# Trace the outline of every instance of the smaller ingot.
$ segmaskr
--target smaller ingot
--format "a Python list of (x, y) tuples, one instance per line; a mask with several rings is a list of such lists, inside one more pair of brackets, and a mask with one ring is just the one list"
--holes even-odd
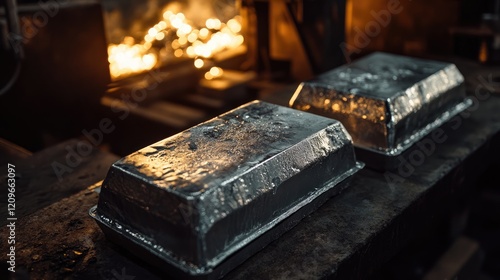
[(291, 107), (340, 120), (351, 135), (355, 147), (391, 157), (399, 155), (431, 131), (471, 105), (471, 101), (466, 96), (463, 77), (454, 64), (408, 57), (378, 52), (362, 58), (350, 64), (344, 65), (321, 75), (314, 79), (300, 84), (289, 103)]

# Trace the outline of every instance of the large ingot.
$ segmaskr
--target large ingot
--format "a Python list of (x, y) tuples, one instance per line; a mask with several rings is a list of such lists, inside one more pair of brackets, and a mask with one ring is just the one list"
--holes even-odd
[(98, 205), (89, 211), (110, 238), (149, 257), (153, 256), (157, 263), (181, 277), (197, 277), (218, 278), (294, 225), (346, 185), (347, 179), (363, 166), (356, 162), (351, 139), (341, 123), (335, 120), (288, 108), (258, 101), (254, 101), (206, 122), (144, 148), (114, 163), (102, 185)]
[(290, 101), (291, 107), (337, 119), (343, 123), (351, 136), (356, 147), (390, 156), (398, 155), (431, 131), (471, 105), (471, 101), (466, 98), (464, 78), (454, 64), (408, 57), (377, 52), (362, 58), (350, 64), (344, 65), (321, 75), (314, 79), (300, 84)]

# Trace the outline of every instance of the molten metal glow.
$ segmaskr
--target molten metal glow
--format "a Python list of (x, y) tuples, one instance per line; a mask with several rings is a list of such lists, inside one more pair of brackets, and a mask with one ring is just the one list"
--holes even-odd
[[(110, 44), (108, 47), (108, 59), (110, 63), (110, 71), (113, 78), (149, 70), (156, 66), (159, 60), (157, 53), (163, 54), (165, 53), (172, 57), (186, 57), (193, 58), (195, 67), (199, 68), (203, 67), (204, 63), (202, 59), (210, 59), (214, 55), (226, 49), (234, 48), (243, 44), (244, 40), (243, 36), (238, 33), (242, 30), (241, 19), (238, 15), (225, 23), (216, 18), (211, 18), (207, 19), (204, 26), (193, 26), (192, 22), (186, 18), (185, 14), (178, 12), (173, 12), (179, 7), (173, 6), (168, 6), (166, 11), (163, 14), (163, 19), (146, 31), (142, 42), (138, 43), (131, 37), (125, 37), (121, 44)], [(163, 47), (160, 50), (153, 48), (159, 44)], [(215, 78), (219, 76), (210, 74), (209, 78)]]
[(203, 60), (198, 58), (198, 60), (197, 58), (194, 62), (195, 67), (198, 68), (202, 68), (204, 66), (204, 62)]
[(155, 54), (151, 53), (148, 53), (148, 49), (143, 45), (134, 43), (134, 39), (130, 37), (126, 37), (123, 44), (115, 45), (112, 44), (108, 46), (108, 60), (110, 64), (110, 72), (113, 77), (118, 77), (125, 74), (144, 71), (152, 69), (157, 62), (157, 58)]
[(220, 78), (223, 74), (223, 70), (221, 68), (217, 67), (211, 67), (211, 69), (205, 73), (204, 77), (206, 78), (204, 79), (211, 80), (216, 78)]

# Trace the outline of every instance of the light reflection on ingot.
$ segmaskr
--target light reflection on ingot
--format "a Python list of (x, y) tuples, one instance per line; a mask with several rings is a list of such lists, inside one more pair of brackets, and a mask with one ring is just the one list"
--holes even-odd
[[(383, 101), (370, 99), (356, 94), (342, 93), (334, 91), (328, 91), (318, 88), (301, 85), (297, 90), (290, 102), (290, 106), (302, 110), (325, 115), (341, 121), (347, 127), (351, 130), (360, 130), (360, 133), (351, 133), (352, 138), (357, 143), (365, 143), (364, 135), (369, 135), (369, 141), (375, 142), (380, 145), (383, 145), (387, 134), (384, 121), (386, 112), (384, 103)], [(380, 135), (372, 131), (383, 131)], [(296, 98), (300, 91), (300, 96), (298, 101)], [(361, 126), (359, 121), (363, 121)]]
[(166, 41), (164, 45), (164, 49), (170, 49), (169, 53), (175, 57), (181, 57), (185, 56), (191, 58), (201, 57), (207, 59), (220, 52), (226, 49), (238, 47), (244, 43), (244, 38), (240, 33), (242, 29), (240, 16), (236, 16), (225, 23), (216, 18), (210, 18), (205, 21), (205, 26), (194, 26), (192, 22), (182, 13), (176, 11), (180, 10), (180, 5), (174, 2), (168, 5), (163, 15), (163, 19), (147, 30), (142, 42), (135, 43), (132, 37), (125, 37), (121, 44), (110, 44), (108, 48), (108, 53), (110, 65), (110, 71), (113, 78), (127, 75), (152, 69), (158, 63), (159, 59), (156, 53), (166, 54), (162, 51), (154, 51), (153, 46), (155, 41)]

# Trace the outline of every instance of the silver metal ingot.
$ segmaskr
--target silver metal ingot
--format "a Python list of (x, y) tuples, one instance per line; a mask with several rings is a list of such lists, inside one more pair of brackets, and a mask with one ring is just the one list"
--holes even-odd
[[(356, 162), (351, 139), (341, 123), (335, 120), (289, 108), (258, 101), (254, 101), (206, 122), (142, 149), (114, 163), (103, 183), (97, 208), (91, 209), (91, 214), (103, 228), (121, 238), (146, 249), (158, 258), (189, 276), (206, 275), (232, 254), (275, 227), (298, 211), (327, 193), (334, 195), (332, 191), (363, 166)], [(286, 224), (281, 233), (313, 210)], [(218, 277), (231, 269), (227, 267), (218, 272)]]
[(424, 136), (430, 131), (471, 105), (471, 101), (465, 96), (464, 78), (454, 64), (413, 58), (377, 52), (362, 58), (350, 64), (344, 65), (321, 75), (315, 79), (302, 83), (296, 91), (290, 101), (290, 107), (296, 108), (336, 119), (342, 122), (352, 137), (355, 146), (389, 155), (399, 154)]

